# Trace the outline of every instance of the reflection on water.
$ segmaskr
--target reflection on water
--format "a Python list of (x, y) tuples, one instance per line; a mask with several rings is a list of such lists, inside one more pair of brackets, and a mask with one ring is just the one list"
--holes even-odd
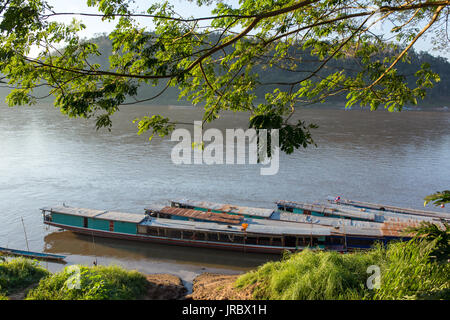
[(51, 253), (58, 252), (63, 254), (78, 255), (85, 255), (98, 258), (96, 259), (109, 258), (119, 260), (128, 260), (139, 261), (149, 259), (158, 262), (197, 265), (202, 267), (219, 268), (225, 267), (238, 270), (242, 270), (254, 267), (272, 259), (279, 259), (280, 255), (269, 255), (221, 251), (204, 248), (188, 248), (184, 247), (115, 239), (103, 238), (77, 234), (67, 231), (61, 232), (52, 232), (44, 237), (45, 245), (45, 252)]
[[(92, 265), (96, 263), (100, 265), (120, 265), (126, 268), (148, 273), (169, 273), (181, 277), (187, 289), (191, 290), (193, 281), (196, 276), (204, 272), (231, 274), (241, 273), (252, 269), (268, 261), (281, 259), (279, 255), (269, 255), (220, 251), (202, 248), (190, 248), (105, 238), (76, 234), (69, 231), (55, 231), (44, 236), (44, 252), (67, 255), (66, 261), (70, 264), (77, 264)], [(53, 263), (46, 263), (47, 269), (53, 272), (60, 270), (64, 265)]]
[[(181, 122), (188, 123), (201, 119), (201, 111), (193, 107), (142, 106), (124, 107), (113, 119), (112, 133), (105, 130), (96, 131), (92, 122), (78, 119), (67, 119), (51, 106), (37, 106), (12, 109), (0, 105), (0, 246), (26, 248), (25, 234), (20, 219), (24, 219), (30, 250), (67, 254), (69, 263), (92, 263), (96, 257), (101, 263), (116, 263), (148, 272), (171, 272), (189, 278), (191, 274), (200, 272), (203, 268), (241, 271), (278, 257), (215, 251), (209, 249), (189, 248), (95, 238), (76, 236), (70, 232), (61, 232), (43, 225), (39, 208), (64, 202), (68, 205), (98, 209), (140, 212), (151, 202), (163, 202), (173, 198), (187, 198), (262, 207), (273, 207), (276, 200), (318, 201), (337, 194), (347, 198), (423, 209), (423, 199), (427, 194), (450, 188), (450, 112), (404, 112), (398, 113), (311, 109), (300, 110), (296, 118), (319, 124), (319, 129), (312, 132), (318, 147), (299, 150), (290, 155), (281, 154), (279, 174), (272, 176), (261, 176), (259, 165), (173, 165), (170, 159), (171, 148), (177, 143), (155, 137), (150, 144), (146, 135), (138, 136), (132, 120), (140, 116), (159, 113)], [(204, 129), (214, 126), (220, 129), (246, 127), (248, 120), (243, 114), (226, 113), (217, 121)], [(431, 209), (449, 212), (449, 208), (431, 208)]]

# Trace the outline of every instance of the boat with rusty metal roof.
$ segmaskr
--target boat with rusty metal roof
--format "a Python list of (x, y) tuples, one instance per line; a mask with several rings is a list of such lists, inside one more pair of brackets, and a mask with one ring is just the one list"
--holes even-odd
[(411, 238), (409, 234), (404, 232), (409, 228), (417, 227), (424, 221), (435, 223), (442, 227), (441, 221), (435, 217), (404, 214), (398, 214), (393, 212), (339, 207), (325, 204), (314, 204), (292, 201), (277, 201), (277, 210), (269, 209), (244, 207), (228, 204), (220, 204), (211, 202), (188, 200), (184, 199), (170, 201), (172, 207), (198, 210), (236, 215), (240, 214), (249, 219), (265, 219), (271, 221), (278, 221), (307, 224), (332, 228), (332, 235), (341, 235), (340, 239), (331, 236), (325, 243), (343, 245), (345, 250), (369, 248), (376, 242), (386, 243), (392, 240), (407, 240)]
[(62, 206), (42, 208), (43, 218), (45, 224), (79, 233), (103, 237), (133, 240), (155, 243), (239, 251), (244, 252), (273, 253), (280, 253), (286, 250), (292, 251), (301, 250), (307, 247), (321, 249), (343, 249), (343, 247), (330, 247), (326, 245), (327, 238), (333, 237), (332, 230), (327, 227), (279, 221), (275, 223), (268, 220), (247, 219), (240, 217), (189, 209), (165, 207), (150, 210), (146, 213), (129, 213)]
[[(350, 213), (344, 218), (340, 215), (324, 216), (322, 212), (304, 212), (297, 209), (290, 211), (283, 211), (280, 206), (278, 210), (270, 209), (245, 207), (228, 204), (221, 204), (203, 201), (185, 200), (170, 200), (172, 208), (151, 206), (146, 209), (146, 213), (161, 217), (161, 213), (173, 210), (201, 211), (210, 214), (222, 214), (227, 213), (231, 216), (239, 216), (248, 222), (257, 223), (261, 221), (261, 219), (274, 224), (281, 222), (299, 223), (305, 225), (326, 227), (330, 228), (331, 232), (330, 236), (325, 238), (324, 243), (325, 247), (330, 248), (340, 248), (344, 250), (349, 250), (369, 248), (376, 242), (386, 243), (392, 240), (407, 240), (411, 238), (408, 234), (403, 232), (406, 228), (419, 226), (421, 221), (417, 219), (413, 220), (381, 219), (376, 219), (372, 214), (372, 219), (368, 220), (362, 219), (365, 215), (360, 215), (356, 212)], [(172, 216), (172, 219), (191, 220), (196, 220), (185, 216), (180, 216), (176, 217)], [(265, 212), (264, 216), (260, 212)]]
[(170, 202), (172, 207), (176, 207), (199, 210), (200, 211), (207, 211), (219, 213), (226, 213), (234, 215), (239, 215), (247, 218), (260, 219), (265, 219), (269, 218), (274, 213), (275, 209), (262, 208), (242, 206), (204, 201), (200, 201), (185, 199), (180, 199), (178, 200), (171, 200)]
[(76, 232), (98, 236), (176, 245), (240, 251), (245, 252), (280, 253), (286, 250), (293, 251), (302, 250), (307, 247), (328, 250), (346, 251), (369, 248), (376, 242), (387, 243), (393, 240), (407, 240), (411, 238), (411, 234), (404, 233), (407, 228), (419, 226), (423, 221), (441, 224), (440, 220), (434, 217), (409, 214), (398, 214), (386, 211), (344, 208), (320, 204), (311, 204), (289, 201), (277, 201), (277, 209), (258, 208), (184, 199), (170, 201), (170, 205), (150, 205), (145, 208), (145, 213), (130, 213), (59, 206), (42, 208), (45, 224)]

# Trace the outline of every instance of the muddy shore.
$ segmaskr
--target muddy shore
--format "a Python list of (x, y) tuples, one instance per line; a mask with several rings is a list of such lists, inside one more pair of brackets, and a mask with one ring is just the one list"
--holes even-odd
[(245, 290), (235, 290), (234, 284), (239, 275), (228, 275), (208, 273), (203, 273), (195, 278), (193, 282), (193, 288), (192, 293), (186, 296), (185, 299), (200, 300), (249, 300), (253, 299), (251, 289)]
[(236, 290), (234, 284), (239, 275), (229, 275), (209, 273), (206, 272), (196, 277), (193, 282), (192, 292), (188, 294), (188, 291), (179, 277), (167, 274), (155, 274), (146, 276), (149, 283), (149, 289), (145, 299), (158, 300), (175, 300), (179, 299), (184, 300), (248, 300), (252, 299), (252, 294), (251, 289), (247, 290)]
[(196, 277), (193, 282), (192, 292), (187, 295), (188, 291), (179, 277), (167, 274), (155, 274), (146, 276), (149, 283), (149, 290), (145, 299), (158, 300), (173, 300), (177, 299), (186, 300), (248, 300), (252, 299), (252, 293), (251, 289), (245, 290), (236, 290), (234, 284), (239, 275), (229, 275), (210, 273), (206, 272)]

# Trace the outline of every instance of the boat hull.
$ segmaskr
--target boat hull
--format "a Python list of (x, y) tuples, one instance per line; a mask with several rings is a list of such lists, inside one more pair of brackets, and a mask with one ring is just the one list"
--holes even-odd
[(59, 262), (65, 262), (63, 261), (65, 257), (65, 256), (56, 255), (43, 253), (26, 251), (0, 247), (0, 252), (10, 256), (19, 256), (32, 259), (45, 260)]
[(88, 235), (93, 235), (98, 237), (111, 238), (153, 243), (169, 245), (174, 245), (188, 247), (208, 248), (215, 249), (249, 253), (281, 254), (285, 251), (289, 251), (293, 252), (302, 250), (290, 247), (273, 247), (256, 245), (224, 243), (209, 241), (192, 240), (184, 239), (178, 239), (154, 236), (134, 234), (130, 234), (99, 230), (92, 229), (59, 224), (48, 221), (44, 221), (45, 224), (71, 231), (76, 233)]

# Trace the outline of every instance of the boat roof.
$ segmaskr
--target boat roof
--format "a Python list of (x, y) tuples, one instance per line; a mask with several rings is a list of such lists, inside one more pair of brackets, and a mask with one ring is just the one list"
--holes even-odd
[(213, 222), (204, 222), (166, 219), (162, 218), (148, 218), (140, 223), (140, 225), (186, 230), (232, 233), (246, 234), (258, 234), (271, 236), (280, 235), (309, 236), (313, 235), (318, 236), (326, 236), (331, 234), (331, 228), (288, 223), (288, 225), (283, 223), (277, 225), (276, 221), (272, 222), (265, 220), (261, 220), (256, 223), (250, 222), (245, 233), (240, 226), (234, 225), (226, 225)]
[[(437, 217), (428, 216), (424, 215), (418, 215), (406, 213), (394, 212), (386, 210), (385, 211), (381, 210), (370, 209), (364, 208), (351, 207), (350, 211), (351, 210), (356, 210), (376, 215), (376, 221), (380, 222), (387, 221), (426, 221), (431, 222), (441, 220)], [(344, 210), (348, 210), (349, 207), (346, 207), (340, 206), (339, 204), (330, 204), (329, 206), (340, 211)]]
[(52, 207), (45, 207), (40, 210), (48, 211), (53, 213), (57, 213), (78, 216), (98, 219), (118, 221), (124, 222), (135, 223), (139, 223), (146, 218), (146, 214), (133, 213), (129, 213), (114, 211), (101, 210), (81, 208), (64, 206), (56, 206)]
[(181, 199), (177, 200), (173, 200), (170, 202), (195, 207), (197, 207), (225, 212), (239, 214), (251, 216), (257, 216), (267, 218), (271, 216), (274, 211), (274, 209), (261, 208), (242, 206), (227, 204), (217, 203), (205, 201), (200, 201), (185, 199)]
[(365, 221), (337, 218), (319, 216), (307, 215), (288, 212), (280, 211), (272, 216), (272, 219), (283, 221), (297, 222), (314, 224), (334, 226), (344, 226), (364, 228), (375, 228), (379, 227), (380, 223), (379, 222)]
[[(420, 221), (416, 220), (403, 220), (399, 221), (389, 220), (383, 222), (359, 221), (347, 219), (343, 219), (299, 214), (286, 212), (280, 212), (273, 215), (272, 218), (282, 221), (296, 222), (313, 224), (325, 226), (329, 226), (334, 228), (333, 232), (342, 234), (353, 235), (380, 236), (405, 236), (404, 231), (406, 228), (419, 226)], [(443, 227), (441, 223), (437, 222), (432, 222), (441, 227)]]
[(182, 208), (170, 207), (166, 206), (166, 207), (151, 209), (145, 209), (148, 210), (158, 212), (166, 214), (185, 217), (195, 219), (205, 220), (217, 222), (221, 223), (236, 224), (240, 224), (243, 219), (243, 216), (232, 215), (225, 213), (221, 213), (207, 212), (198, 210)]
[(94, 217), (106, 212), (105, 210), (101, 210), (91, 209), (73, 207), (65, 206), (53, 206), (51, 207), (45, 207), (40, 210), (42, 210), (57, 213), (87, 217)]
[(145, 219), (146, 215), (145, 214), (133, 213), (128, 213), (113, 211), (107, 211), (102, 214), (94, 218), (99, 219), (118, 221), (134, 223), (139, 223)]
[(426, 216), (422, 216), (403, 213), (398, 213), (387, 211), (383, 211), (361, 208), (343, 207), (336, 204), (310, 204), (301, 202), (280, 200), (276, 202), (277, 205), (282, 206), (291, 207), (308, 210), (342, 216), (352, 218), (364, 219), (364, 220), (376, 222), (395, 221), (427, 221), (432, 222), (436, 220), (436, 218)]
[(384, 212), (388, 211), (389, 212), (399, 213), (412, 215), (417, 216), (425, 216), (435, 218), (450, 220), (450, 213), (443, 212), (429, 211), (409, 208), (405, 208), (389, 205), (385, 205), (367, 202), (347, 199), (339, 199), (339, 201), (332, 197), (328, 197), (327, 200), (331, 203), (338, 205), (342, 205), (367, 208), (373, 210)]
[(366, 212), (355, 210), (344, 210), (331, 207), (326, 205), (320, 204), (310, 204), (301, 202), (293, 201), (280, 200), (275, 202), (277, 205), (302, 209), (319, 212), (330, 214), (343, 216), (351, 218), (355, 218), (362, 219), (370, 221), (376, 221), (376, 215), (373, 213)]

